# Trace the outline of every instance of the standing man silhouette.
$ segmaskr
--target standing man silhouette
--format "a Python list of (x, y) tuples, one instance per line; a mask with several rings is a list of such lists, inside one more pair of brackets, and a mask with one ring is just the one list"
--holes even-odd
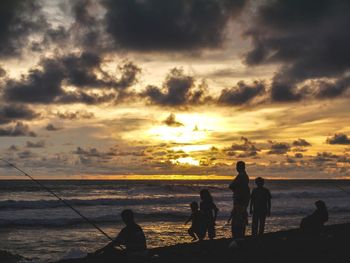
[(232, 237), (239, 238), (244, 237), (247, 223), (248, 225), (248, 217), (247, 208), (249, 204), (250, 197), (249, 178), (246, 172), (245, 167), (245, 163), (242, 161), (238, 161), (236, 164), (236, 169), (238, 174), (229, 186), (233, 193), (233, 208), (231, 216), (232, 220), (231, 223)]

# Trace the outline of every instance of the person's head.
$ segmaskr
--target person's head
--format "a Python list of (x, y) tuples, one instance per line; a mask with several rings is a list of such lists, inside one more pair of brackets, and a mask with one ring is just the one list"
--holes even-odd
[(241, 161), (238, 161), (236, 164), (236, 170), (239, 172), (244, 172), (245, 170), (245, 162)]
[(198, 207), (199, 209), (198, 204), (198, 203), (194, 201), (194, 203), (193, 201), (190, 205), (192, 212), (194, 212), (198, 211)]
[(257, 177), (255, 180), (255, 184), (259, 187), (262, 187), (264, 184), (265, 180), (261, 177)]
[(127, 225), (131, 223), (134, 223), (134, 214), (132, 210), (128, 209), (124, 210), (123, 210), (121, 214), (121, 217), (124, 223)]
[(212, 202), (213, 200), (213, 199), (209, 191), (209, 190), (206, 189), (202, 189), (200, 192), (200, 197), (202, 201), (207, 201)]
[(322, 210), (327, 210), (325, 202), (321, 200), (319, 200), (315, 202), (315, 207), (316, 205), (317, 209)]

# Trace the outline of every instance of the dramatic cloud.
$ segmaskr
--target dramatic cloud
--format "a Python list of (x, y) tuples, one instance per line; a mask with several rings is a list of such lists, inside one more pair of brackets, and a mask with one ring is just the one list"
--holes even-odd
[(299, 137), (299, 139), (292, 142), (293, 146), (300, 147), (307, 147), (312, 145), (304, 139), (300, 139)]
[(240, 80), (235, 87), (228, 89), (223, 89), (219, 98), (218, 97), (218, 102), (219, 104), (228, 105), (240, 105), (248, 103), (252, 101), (256, 97), (265, 93), (265, 85), (264, 83), (259, 81), (255, 81), (252, 85), (246, 84), (245, 82), (241, 81)]
[(321, 152), (321, 153), (319, 152), (313, 159), (314, 162), (319, 163), (334, 161), (334, 159), (338, 158), (338, 156), (334, 154), (333, 154), (330, 152)]
[(330, 144), (337, 144), (346, 145), (350, 144), (350, 139), (346, 134), (338, 133), (340, 134), (335, 134), (333, 137), (327, 138), (326, 142)]
[(28, 44), (29, 36), (34, 33), (42, 29), (46, 24), (41, 13), (41, 8), (37, 1), (25, 0), (2, 0), (0, 3), (0, 57), (6, 58), (17, 55), (20, 55), (23, 47)]
[(36, 135), (34, 132), (30, 131), (29, 126), (24, 124), (21, 122), (17, 122), (14, 126), (2, 127), (0, 127), (0, 137), (8, 136), (8, 137), (27, 136), (32, 137), (36, 137)]
[(37, 156), (35, 154), (28, 150), (26, 150), (18, 153), (17, 152), (17, 156), (21, 159), (25, 159)]
[[(72, 54), (60, 57), (48, 58), (41, 60), (38, 67), (31, 69), (27, 75), (23, 76), (20, 80), (8, 79), (4, 84), (4, 99), (16, 102), (39, 103), (75, 103), (98, 104), (115, 100), (118, 94), (109, 90), (117, 90), (123, 93), (128, 88), (137, 82), (137, 76), (140, 72), (139, 68), (131, 62), (126, 62), (118, 67), (119, 76), (111, 75), (102, 69), (103, 60), (97, 54), (89, 52), (84, 52), (80, 54)], [(63, 87), (68, 85), (80, 89), (75, 91), (66, 91)], [(85, 91), (92, 88), (99, 88), (101, 93)]]
[[(341, 80), (350, 68), (350, 36), (346, 33), (350, 25), (348, 17), (350, 10), (350, 1), (340, 1), (324, 0), (316, 2), (311, 0), (278, 0), (276, 1), (265, 1), (258, 9), (255, 24), (245, 33), (252, 38), (254, 47), (246, 56), (246, 62), (250, 65), (269, 63), (276, 63), (281, 64), (281, 70), (274, 76), (271, 91), (271, 98), (276, 101), (298, 101), (311, 92), (315, 92), (316, 97), (332, 97), (341, 95), (349, 86), (349, 81)], [(302, 88), (297, 85), (306, 80), (320, 78), (339, 78), (335, 86), (322, 84), (318, 87)]]
[(260, 149), (257, 148), (254, 143), (248, 140), (249, 139), (245, 137), (241, 137), (242, 144), (238, 144), (234, 143), (229, 147), (224, 149), (224, 152), (229, 156), (236, 156), (240, 158), (248, 157), (252, 157), (257, 155), (260, 150)]
[(0, 106), (0, 124), (6, 124), (14, 121), (21, 120), (31, 120), (37, 118), (39, 115), (28, 107), (24, 105), (10, 104), (6, 105)]
[(27, 141), (26, 143), (26, 147), (29, 148), (44, 148), (45, 146), (45, 141), (41, 140), (36, 142)]
[(184, 124), (176, 120), (176, 118), (175, 114), (172, 113), (162, 122), (168, 126), (173, 127), (177, 127), (184, 126)]
[(15, 152), (19, 150), (19, 149), (16, 145), (12, 145), (7, 149), (10, 151), (11, 151)]
[(191, 1), (183, 0), (174, 1), (152, 0), (147, 0), (143, 1), (133, 0), (126, 1), (120, 0), (103, 0), (102, 2), (107, 10), (105, 18), (105, 22), (107, 26), (107, 32), (114, 38), (116, 47), (143, 51), (184, 50), (206, 48), (214, 48), (220, 46), (224, 37), (225, 27), (230, 18), (235, 17), (243, 8), (245, 0), (195, 0)]
[(164, 106), (168, 106), (172, 107), (202, 104), (202, 103), (211, 99), (206, 95), (207, 91), (205, 83), (202, 83), (196, 87), (194, 81), (193, 77), (185, 75), (182, 69), (175, 68), (170, 71), (163, 85), (163, 89), (153, 86), (148, 86), (142, 95), (148, 99), (150, 103)]
[(4, 98), (7, 100), (17, 102), (44, 103), (49, 103), (54, 101), (56, 97), (63, 94), (64, 92), (61, 86), (61, 84), (64, 78), (64, 70), (61, 64), (53, 59), (46, 59), (40, 63), (41, 69), (36, 68), (31, 70), (28, 75), (24, 76), (19, 80), (9, 79), (5, 85), (4, 94)]
[(268, 154), (277, 154), (275, 155), (283, 154), (288, 153), (286, 152), (290, 151), (290, 145), (287, 143), (281, 142), (277, 142), (269, 141), (270, 145), (270, 151), (269, 149)]
[(295, 158), (303, 158), (303, 154), (301, 153), (295, 153)]
[(95, 117), (94, 113), (86, 111), (81, 111), (83, 110), (79, 111), (71, 112), (67, 111), (63, 113), (61, 112), (57, 112), (56, 115), (58, 117), (61, 119), (73, 120), (78, 119), (91, 119)]
[(61, 129), (63, 129), (58, 127), (57, 127), (52, 124), (49, 124), (44, 128), (48, 131), (57, 131)]

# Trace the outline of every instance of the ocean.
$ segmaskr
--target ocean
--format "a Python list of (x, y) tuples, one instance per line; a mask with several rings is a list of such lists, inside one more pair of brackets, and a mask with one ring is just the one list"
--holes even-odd
[[(62, 197), (111, 236), (114, 237), (123, 226), (120, 217), (120, 212), (124, 209), (132, 209), (135, 213), (137, 222), (143, 227), (149, 247), (163, 246), (179, 243), (190, 242), (191, 238), (187, 234), (188, 226), (183, 224), (190, 214), (189, 202), (199, 201), (199, 190), (206, 188), (210, 190), (219, 209), (217, 225), (217, 237), (230, 237), (230, 226), (225, 224), (232, 208), (232, 194), (228, 187), (229, 181), (217, 180), (187, 180), (161, 181), (110, 180), (106, 181), (86, 180), (47, 180), (41, 182)], [(68, 257), (81, 256), (107, 244), (109, 240), (67, 207), (33, 182), (24, 180), (1, 180), (0, 185), (0, 249), (25, 256), (29, 262), (46, 262)], [(267, 219), (266, 232), (299, 227), (300, 219), (314, 210), (314, 202), (320, 199), (325, 201), (328, 207), (330, 216), (328, 224), (350, 222), (350, 196), (336, 186), (338, 186), (350, 192), (350, 180), (267, 180), (265, 185), (272, 192), (272, 212), (271, 217)], [(251, 189), (255, 183), (250, 182)]]

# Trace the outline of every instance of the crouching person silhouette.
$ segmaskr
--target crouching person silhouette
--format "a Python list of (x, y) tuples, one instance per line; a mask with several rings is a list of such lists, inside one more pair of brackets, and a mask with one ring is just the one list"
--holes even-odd
[(191, 222), (191, 226), (188, 230), (189, 235), (193, 238), (192, 241), (193, 242), (197, 240), (198, 238), (199, 240), (203, 239), (201, 231), (202, 219), (201, 212), (200, 214), (198, 203), (196, 202), (192, 202), (190, 205), (191, 210), (191, 214), (189, 218), (186, 220), (185, 225), (190, 222)]
[(320, 235), (322, 228), (324, 225), (328, 220), (328, 211), (325, 202), (321, 200), (319, 200), (315, 202), (316, 210), (310, 215), (302, 219), (300, 226), (301, 231), (305, 234), (316, 236)]
[(126, 226), (121, 230), (115, 239), (103, 248), (96, 251), (97, 253), (102, 252), (107, 252), (111, 250), (115, 246), (121, 246), (121, 245), (125, 246), (125, 252), (124, 256), (126, 256), (128, 262), (146, 262), (148, 256), (147, 254), (146, 239), (144, 233), (142, 229), (134, 220), (134, 214), (132, 210), (127, 209), (122, 211), (121, 217)]

